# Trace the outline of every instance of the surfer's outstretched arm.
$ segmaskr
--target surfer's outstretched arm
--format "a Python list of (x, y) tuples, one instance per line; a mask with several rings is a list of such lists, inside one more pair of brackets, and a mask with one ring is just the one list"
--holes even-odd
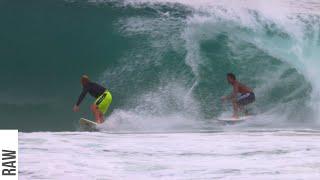
[(74, 105), (73, 110), (74, 112), (78, 112), (80, 108), (79, 107), (79, 106), (86, 95), (88, 91), (87, 88), (84, 87), (80, 95), (76, 104)]
[(86, 95), (88, 91), (86, 88), (83, 88), (83, 90), (80, 95), (76, 104), (78, 106), (79, 106)]
[(232, 100), (236, 98), (239, 91), (238, 89), (239, 89), (237, 84), (234, 84), (233, 86), (233, 90), (231, 94), (226, 96), (222, 96), (221, 99), (224, 100)]

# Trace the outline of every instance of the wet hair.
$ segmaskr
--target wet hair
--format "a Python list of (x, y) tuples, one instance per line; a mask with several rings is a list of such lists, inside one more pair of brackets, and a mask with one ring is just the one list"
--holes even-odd
[(227, 77), (229, 77), (233, 79), (234, 80), (236, 80), (236, 76), (232, 73), (227, 73)]

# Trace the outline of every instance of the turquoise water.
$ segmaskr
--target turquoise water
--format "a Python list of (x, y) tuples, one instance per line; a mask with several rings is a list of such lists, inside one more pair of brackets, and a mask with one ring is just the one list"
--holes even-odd
[(299, 126), (316, 128), (319, 120), (320, 84), (316, 79), (319, 75), (320, 41), (320, 16), (308, 7), (318, 7), (316, 3), (304, 3), (305, 9), (301, 6), (294, 6), (290, 3), (272, 8), (256, 6), (250, 4), (214, 2), (162, 1), (151, 2), (145, 1), (60, 1), (35, 0), (28, 1), (6, 0), (0, 2), (0, 50), (0, 69), (1, 75), (0, 102), (1, 128), (17, 128), (21, 131), (70, 131), (77, 130), (78, 118), (83, 117), (93, 118), (88, 108), (93, 99), (88, 97), (81, 107), (82, 113), (73, 113), (72, 108), (81, 90), (79, 78), (83, 73), (89, 74), (90, 78), (108, 87), (113, 95), (113, 102), (108, 114), (109, 119), (123, 121), (130, 127), (150, 129), (158, 124), (163, 128), (192, 128), (198, 125), (205, 126), (213, 119), (221, 115), (226, 110), (218, 98), (231, 90), (225, 80), (225, 73), (234, 72), (241, 81), (254, 88), (257, 95), (257, 101), (252, 108), (253, 112), (260, 115), (256, 119), (271, 119), (268, 124), (260, 125), (264, 127), (288, 127)]

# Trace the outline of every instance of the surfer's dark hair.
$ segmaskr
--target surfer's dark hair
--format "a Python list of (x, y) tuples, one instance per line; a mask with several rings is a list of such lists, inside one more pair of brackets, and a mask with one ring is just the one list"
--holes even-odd
[(227, 73), (227, 77), (229, 77), (233, 79), (234, 80), (236, 80), (236, 76), (232, 73)]

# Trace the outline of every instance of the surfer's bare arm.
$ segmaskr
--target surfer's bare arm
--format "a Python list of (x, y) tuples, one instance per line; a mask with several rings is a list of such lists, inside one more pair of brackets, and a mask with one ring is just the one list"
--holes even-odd
[(233, 85), (233, 91), (231, 95), (230, 99), (236, 98), (238, 94), (239, 90), (239, 84), (237, 83)]
[(234, 84), (233, 86), (233, 90), (231, 94), (227, 96), (224, 96), (220, 99), (225, 100), (229, 100), (237, 97), (238, 91), (239, 93), (239, 88), (238, 84)]

